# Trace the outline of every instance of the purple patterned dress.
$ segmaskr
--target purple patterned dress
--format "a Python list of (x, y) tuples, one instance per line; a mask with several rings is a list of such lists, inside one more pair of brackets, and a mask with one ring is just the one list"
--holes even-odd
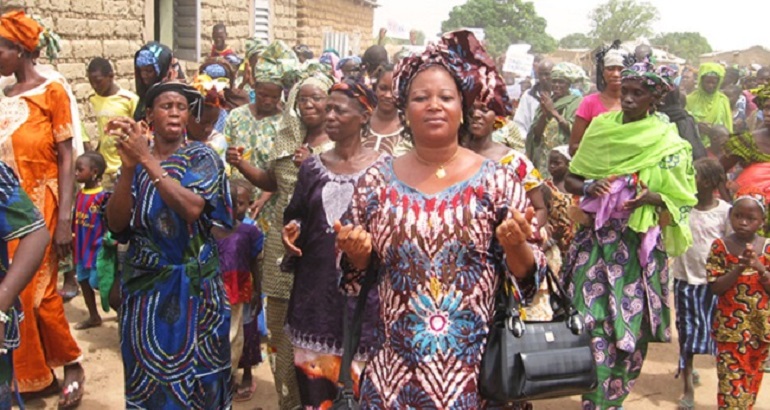
[[(486, 160), (475, 176), (434, 195), (426, 195), (402, 183), (394, 173), (391, 158), (367, 170), (354, 191), (350, 214), (351, 223), (364, 226), (373, 236), (374, 255), (372, 268), (377, 270), (381, 323), (384, 342), (369, 362), (361, 386), (361, 406), (368, 409), (405, 408), (483, 409), (488, 405), (478, 393), (477, 379), (497, 288), (503, 275), (509, 275), (501, 248), (494, 236), (495, 229), (509, 214), (511, 206), (523, 212), (527, 203), (524, 189), (511, 169)], [(538, 271), (536, 278), (518, 283), (526, 293), (531, 295), (546, 266), (543, 254), (535, 249)], [(347, 271), (344, 283), (353, 294), (362, 275)]]

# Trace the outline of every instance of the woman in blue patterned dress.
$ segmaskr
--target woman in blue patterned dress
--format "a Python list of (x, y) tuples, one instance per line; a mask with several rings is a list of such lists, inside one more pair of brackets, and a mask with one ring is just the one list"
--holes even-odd
[(231, 227), (231, 201), (222, 161), (212, 149), (199, 142), (185, 142), (184, 132), (190, 112), (198, 112), (202, 96), (191, 87), (180, 83), (162, 83), (154, 86), (147, 93), (147, 120), (153, 124), (153, 145), (149, 145), (142, 126), (127, 118), (114, 119), (108, 125), (108, 131), (116, 136), (118, 151), (122, 160), (121, 175), (107, 207), (108, 224), (112, 231), (128, 235), (130, 244), (122, 279), (121, 349), (124, 367), (126, 408), (162, 409), (222, 409), (230, 406), (230, 347), (229, 342), (230, 310), (220, 273), (216, 242), (210, 231), (214, 224)]
[(345, 253), (342, 264), (347, 292), (356, 293), (359, 281), (367, 269), (377, 274), (381, 327), (384, 342), (373, 354), (366, 368), (361, 385), (362, 409), (412, 408), (427, 409), (485, 409), (489, 404), (479, 395), (477, 379), (494, 305), (495, 294), (504, 277), (511, 278), (527, 296), (532, 295), (545, 266), (543, 254), (527, 241), (533, 232), (530, 223), (534, 211), (527, 208), (526, 194), (513, 169), (498, 164), (459, 146), (458, 132), (474, 101), (496, 98), (491, 89), (498, 76), (492, 60), (470, 31), (459, 31), (444, 35), (438, 45), (429, 45), (425, 53), (402, 61), (394, 77), (394, 88), (414, 141), (414, 149), (395, 159), (388, 159), (372, 167), (358, 180), (345, 226), (336, 223), (338, 247)]

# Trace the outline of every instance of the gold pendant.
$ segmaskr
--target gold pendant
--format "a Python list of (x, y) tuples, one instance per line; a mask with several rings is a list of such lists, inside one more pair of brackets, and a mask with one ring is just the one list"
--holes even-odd
[(443, 166), (441, 167), (439, 167), (435, 173), (435, 174), (438, 179), (442, 179), (446, 177), (446, 172)]

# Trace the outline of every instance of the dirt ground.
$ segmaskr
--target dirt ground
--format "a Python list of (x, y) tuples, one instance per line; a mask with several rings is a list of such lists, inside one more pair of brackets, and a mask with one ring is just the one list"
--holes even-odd
[[(113, 312), (104, 316), (105, 322), (101, 327), (82, 331), (72, 330), (84, 352), (84, 366), (87, 376), (84, 398), (80, 409), (124, 409), (122, 366), (120, 359), (116, 316)], [(681, 394), (681, 381), (674, 378), (677, 362), (678, 348), (675, 343), (651, 345), (642, 374), (625, 406), (626, 410), (647, 409), (676, 409), (676, 404)], [(254, 410), (260, 407), (264, 410), (278, 410), (277, 401), (269, 366), (265, 362), (256, 369), (257, 389), (252, 400), (246, 403), (235, 403), (234, 410)], [(702, 384), (696, 391), (696, 409), (716, 409), (716, 376), (714, 358), (699, 355), (694, 363), (701, 374)], [(539, 410), (579, 409), (579, 398), (562, 399), (537, 402), (534, 407)], [(71, 324), (84, 320), (87, 315), (81, 296), (66, 305), (66, 314)], [(755, 410), (770, 410), (770, 382), (765, 381), (756, 405)], [(56, 409), (56, 396), (46, 399), (31, 400), (26, 403), (28, 409)], [(61, 369), (56, 369), (60, 381), (62, 376)]]

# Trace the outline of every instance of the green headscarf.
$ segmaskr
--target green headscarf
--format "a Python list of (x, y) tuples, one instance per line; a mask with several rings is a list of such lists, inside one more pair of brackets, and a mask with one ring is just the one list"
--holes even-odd
[[(724, 79), (725, 73), (725, 68), (719, 64), (715, 63), (705, 63), (700, 66), (699, 71), (698, 86), (696, 90), (687, 96), (687, 101), (686, 108), (693, 116), (698, 123), (705, 123), (713, 125), (724, 125), (731, 133), (733, 132), (732, 111), (728, 97), (719, 90)], [(709, 94), (702, 89), (703, 77), (710, 74), (716, 74), (719, 78), (717, 89), (713, 94)]]
[(307, 65), (304, 71), (298, 73), (299, 79), (289, 93), (289, 94), (277, 138), (274, 142), (273, 148), (270, 154), (270, 160), (273, 161), (288, 156), (293, 155), (295, 150), (303, 144), (307, 131), (301, 119), (297, 104), (300, 89), (305, 85), (312, 85), (317, 87), (327, 93), (334, 83), (334, 79), (330, 75), (328, 67), (319, 63), (312, 63)]
[[(689, 214), (692, 207), (697, 203), (695, 177), (690, 144), (680, 137), (677, 128), (663, 117), (653, 114), (642, 120), (623, 124), (623, 111), (600, 115), (591, 122), (577, 152), (570, 163), (570, 173), (589, 179), (600, 179), (637, 173), (639, 178), (651, 191), (659, 194), (672, 218), (672, 224), (662, 228), (664, 242), (669, 256), (679, 256), (692, 245), (692, 237), (689, 226)], [(645, 205), (632, 212), (627, 226), (637, 232), (644, 233), (659, 222), (659, 217), (654, 206)]]
[(257, 83), (271, 83), (286, 88), (291, 85), (288, 79), (292, 77), (299, 64), (297, 57), (293, 50), (282, 41), (278, 40), (267, 46), (261, 53), (254, 67), (254, 78)]
[(252, 56), (256, 54), (260, 54), (266, 49), (267, 45), (265, 41), (258, 37), (254, 37), (245, 41), (245, 59), (248, 61)]

